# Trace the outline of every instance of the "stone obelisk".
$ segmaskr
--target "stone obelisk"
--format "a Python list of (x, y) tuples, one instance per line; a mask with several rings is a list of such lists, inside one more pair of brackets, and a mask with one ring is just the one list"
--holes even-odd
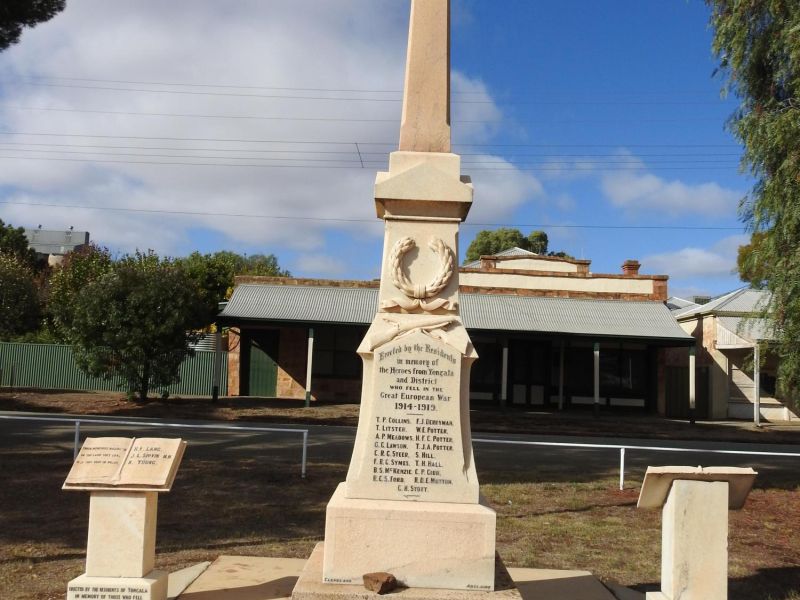
[(490, 591), (495, 587), (495, 512), (481, 502), (473, 457), (469, 419), (469, 370), (477, 355), (462, 322), (459, 309), (458, 231), (471, 206), (473, 189), (469, 179), (460, 173), (460, 157), (450, 152), (450, 0), (412, 0), (410, 27), (399, 151), (390, 154), (389, 171), (378, 173), (375, 188), (376, 213), (386, 224), (378, 312), (358, 351), (363, 360), (364, 374), (358, 432), (346, 482), (340, 484), (328, 505), (324, 548), (323, 583), (360, 584), (363, 573), (388, 571), (407, 587)]

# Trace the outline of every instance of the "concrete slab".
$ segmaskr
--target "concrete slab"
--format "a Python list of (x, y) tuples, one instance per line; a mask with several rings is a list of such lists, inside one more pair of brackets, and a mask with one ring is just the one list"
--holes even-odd
[(179, 596), (180, 600), (282, 600), (289, 599), (298, 577), (307, 561), (303, 559), (221, 556)]
[[(324, 543), (318, 543), (304, 569), (292, 594), (292, 600), (374, 600), (377, 594), (364, 588), (362, 584), (322, 584)], [(414, 587), (410, 588), (400, 588), (386, 595), (404, 600), (523, 600), (499, 557), (496, 557), (494, 591), (466, 590)]]
[[(308, 561), (300, 559), (223, 556), (215, 561), (179, 596), (179, 600), (290, 600), (296, 583)], [(616, 600), (615, 596), (587, 571), (568, 571), (520, 568), (512, 568), (507, 571), (519, 591), (515, 597), (528, 600)], [(492, 597), (511, 597), (484, 592), (471, 592), (447, 590), (425, 590), (437, 594), (437, 598), (477, 600)], [(378, 596), (360, 586), (328, 585), (324, 588), (334, 588), (334, 592), (355, 591), (355, 595), (339, 595), (338, 598), (366, 598), (373, 600)], [(413, 593), (421, 591), (402, 589), (387, 595), (402, 600), (416, 600), (422, 597)], [(317, 552), (319, 578), (321, 582), (321, 552)], [(511, 585), (501, 583), (497, 587), (509, 589)], [(620, 600), (629, 600), (628, 596), (619, 596)], [(638, 596), (630, 596), (630, 600), (636, 600)], [(500, 589), (499, 594), (507, 593)]]
[(589, 572), (583, 571), (558, 570), (523, 568), (509, 568), (509, 573), (517, 586), (524, 600), (616, 600), (606, 587)]
[(606, 584), (606, 585), (618, 600), (645, 600), (645, 594), (620, 585), (612, 584)]
[(211, 562), (205, 561), (169, 574), (168, 583), (168, 589), (167, 596), (168, 600), (174, 600), (211, 565)]

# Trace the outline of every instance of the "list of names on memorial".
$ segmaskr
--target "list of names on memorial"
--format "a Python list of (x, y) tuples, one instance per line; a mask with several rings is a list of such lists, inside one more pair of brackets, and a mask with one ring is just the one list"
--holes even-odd
[(133, 488), (151, 488), (165, 491), (170, 488), (186, 445), (181, 439), (163, 438), (87, 438), (84, 443), (68, 475), (64, 485), (64, 489)]
[(416, 334), (395, 341), (375, 350), (375, 401), (370, 433), (371, 463), (371, 482), (382, 491), (382, 497), (413, 500), (447, 501), (463, 479), (464, 458), (461, 440), (460, 399), (461, 354), (452, 348), (423, 334)]

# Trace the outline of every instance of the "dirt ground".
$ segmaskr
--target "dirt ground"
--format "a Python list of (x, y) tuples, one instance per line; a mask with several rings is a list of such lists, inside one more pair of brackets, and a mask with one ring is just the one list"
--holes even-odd
[[(306, 558), (324, 533), (325, 506), (336, 486), (345, 476), (348, 464), (329, 456), (310, 461), (308, 479), (298, 478), (296, 453), (274, 449), (256, 456), (246, 440), (227, 440), (196, 449), (184, 459), (172, 492), (160, 496), (157, 567), (172, 571), (225, 554)], [(497, 511), (497, 549), (509, 566), (588, 569), (607, 582), (617, 582), (643, 591), (657, 589), (660, 572), (660, 512), (635, 510), (638, 487), (618, 491), (612, 477), (575, 477), (555, 465), (528, 472), (483, 469), (479, 473), (482, 492)], [(22, 435), (0, 447), (0, 597), (27, 600), (63, 600), (67, 581), (83, 572), (89, 499), (84, 493), (59, 491), (71, 463), (71, 451), (59, 440), (43, 437), (35, 441)], [(800, 472), (789, 471), (778, 477), (760, 479), (744, 510), (730, 513), (730, 600), (800, 600)], [(83, 414), (198, 419), (356, 424), (357, 405), (317, 405), (308, 410), (296, 402), (235, 399), (212, 404), (206, 399), (173, 399), (142, 404), (126, 401), (121, 394), (0, 393), (0, 409)], [(599, 422), (586, 415), (579, 417), (530, 413), (472, 412), (475, 430), (580, 434), (619, 435), (709, 440), (711, 436), (747, 436), (755, 441), (795, 441), (796, 431), (766, 431), (698, 425), (638, 417), (603, 417)]]
[[(346, 464), (311, 462), (308, 479), (299, 479), (295, 457), (277, 454), (257, 458), (224, 445), (185, 457), (172, 492), (160, 496), (157, 549), (159, 569), (175, 570), (225, 554), (307, 558), (316, 542), (323, 538), (325, 506), (337, 483), (346, 476)], [(589, 569), (604, 581), (633, 586), (642, 591), (656, 589), (659, 581), (660, 512), (635, 510), (638, 488), (616, 491), (613, 478), (587, 482), (564, 481), (556, 470), (521, 477), (519, 472), (480, 471), (483, 493), (498, 513), (497, 548), (509, 566)], [(35, 445), (18, 445), (0, 451), (3, 481), (0, 490), (0, 597), (21, 600), (63, 599), (67, 581), (83, 572), (89, 499), (85, 493), (58, 491), (71, 462), (70, 452), (46, 442)], [(743, 511), (730, 513), (730, 600), (800, 600), (800, 507), (798, 481), (783, 480), (755, 490)]]
[[(300, 400), (251, 398), (223, 398), (214, 404), (209, 398), (182, 398), (154, 399), (144, 403), (126, 399), (124, 394), (116, 392), (65, 392), (48, 390), (11, 392), (0, 390), (0, 411), (58, 412), (78, 415), (259, 422), (357, 426), (359, 404), (328, 404), (315, 402), (307, 409)], [(603, 413), (595, 419), (590, 410), (577, 410), (563, 413), (530, 409), (510, 408), (506, 410), (474, 408), (471, 412), (472, 431), (535, 434), (641, 438), (708, 441), (712, 440), (763, 443), (800, 443), (800, 420), (792, 425), (773, 426), (767, 423), (759, 429), (747, 422), (725, 423), (702, 421), (692, 425), (685, 421), (673, 420), (633, 413)]]

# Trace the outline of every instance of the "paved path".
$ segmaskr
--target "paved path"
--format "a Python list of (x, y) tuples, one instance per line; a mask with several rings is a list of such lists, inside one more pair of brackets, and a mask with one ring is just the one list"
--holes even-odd
[[(474, 444), (476, 462), (482, 481), (495, 472), (519, 476), (520, 480), (556, 481), (560, 480), (587, 481), (604, 477), (618, 477), (620, 451), (615, 448), (577, 448), (493, 443), (499, 441), (573, 443), (603, 445), (626, 445), (626, 486), (637, 486), (647, 465), (704, 465), (751, 466), (760, 472), (762, 479), (781, 486), (800, 484), (800, 445), (751, 444), (747, 443), (648, 440), (644, 439), (497, 434), (477, 433)], [(81, 424), (81, 436), (181, 436), (189, 442), (189, 456), (208, 458), (262, 455), (300, 462), (302, 437), (295, 433), (232, 432), (190, 429), (166, 429), (152, 426), (158, 419), (124, 418), (142, 425)], [(189, 425), (228, 425), (309, 430), (309, 473), (313, 472), (314, 463), (348, 464), (355, 435), (355, 428), (331, 426), (177, 420), (173, 422)], [(38, 421), (7, 420), (0, 418), (0, 454), (6, 449), (43, 444), (71, 452), (74, 436), (73, 424)], [(794, 453), (799, 456), (790, 457), (714, 454), (711, 450)], [(0, 416), (26, 416), (38, 418), (70, 418), (75, 416), (35, 413), (0, 412)], [(694, 453), (655, 451), (635, 448), (646, 446), (673, 448), (695, 448), (705, 451)], [(96, 421), (114, 421), (114, 417), (90, 417)]]

